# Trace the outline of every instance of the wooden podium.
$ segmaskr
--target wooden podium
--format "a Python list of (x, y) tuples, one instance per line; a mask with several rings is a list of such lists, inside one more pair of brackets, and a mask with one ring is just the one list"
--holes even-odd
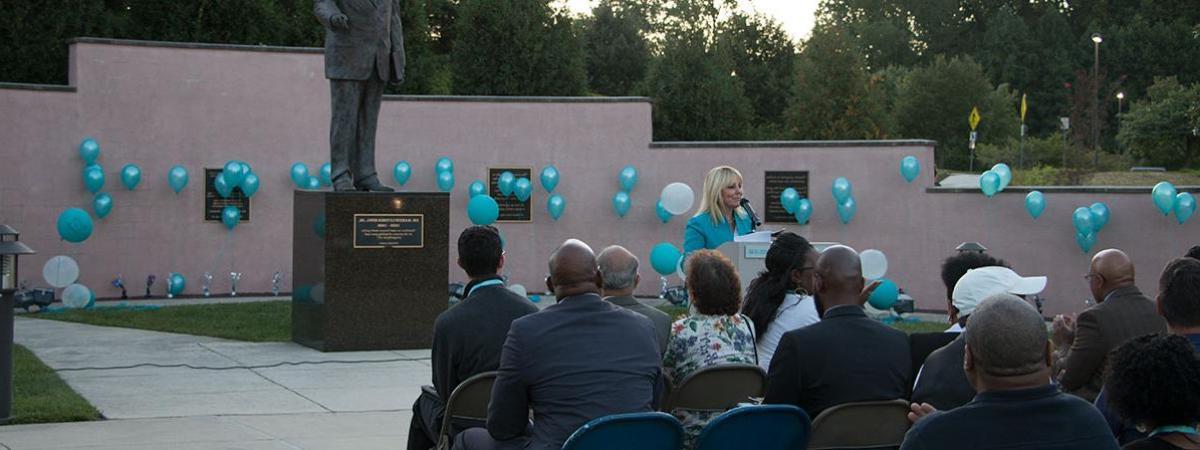
[(434, 320), (447, 306), (449, 243), (449, 193), (392, 193), (296, 191), (294, 195), (292, 341), (323, 351), (350, 351), (430, 348)]

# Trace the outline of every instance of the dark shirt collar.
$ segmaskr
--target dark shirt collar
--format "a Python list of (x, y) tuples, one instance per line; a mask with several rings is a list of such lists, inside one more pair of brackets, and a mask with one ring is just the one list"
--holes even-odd
[(562, 298), (557, 300), (558, 304), (578, 304), (591, 303), (587, 300), (601, 300), (600, 294), (594, 293), (586, 293), (584, 294), (579, 294)]
[(471, 290), (477, 285), (483, 282), (491, 280), (499, 280), (503, 278), (498, 275), (492, 275), (494, 276), (485, 277), (473, 280), (468, 283), (464, 288), (464, 295), (468, 297), (472, 294)]
[(1049, 383), (1045, 385), (1033, 388), (1006, 390), (994, 390), (978, 393), (973, 402), (1018, 402), (1052, 397), (1060, 393), (1059, 386)]
[(866, 317), (865, 309), (859, 305), (837, 305), (825, 311), (822, 320), (840, 317)]
[(607, 297), (603, 298), (612, 304), (623, 307), (636, 306), (640, 304), (635, 297), (631, 296), (611, 296)]
[(1105, 295), (1104, 300), (1107, 301), (1117, 298), (1127, 296), (1135, 295), (1140, 296), (1140, 290), (1136, 286), (1132, 285), (1115, 289), (1111, 291)]

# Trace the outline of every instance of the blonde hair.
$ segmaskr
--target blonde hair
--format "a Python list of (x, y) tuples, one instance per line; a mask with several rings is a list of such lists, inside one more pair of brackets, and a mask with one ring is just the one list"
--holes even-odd
[[(718, 166), (710, 170), (706, 176), (703, 188), (700, 205), (695, 216), (699, 216), (707, 213), (714, 224), (718, 224), (729, 216), (730, 211), (725, 206), (722, 200), (722, 190), (735, 181), (740, 182), (744, 179), (738, 170), (730, 166)], [(739, 205), (733, 211), (742, 216), (746, 215)]]

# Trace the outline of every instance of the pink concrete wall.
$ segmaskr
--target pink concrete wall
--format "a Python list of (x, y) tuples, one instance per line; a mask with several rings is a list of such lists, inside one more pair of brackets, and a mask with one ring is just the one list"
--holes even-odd
[[(651, 104), (646, 100), (407, 98), (385, 100), (381, 114), (377, 161), (383, 180), (391, 185), (390, 168), (399, 159), (409, 160), (415, 171), (405, 190), (435, 190), (434, 162), (443, 155), (454, 159), (456, 180), (452, 201), (452, 238), (469, 223), (465, 213), (467, 184), (485, 177), (487, 166), (533, 166), (535, 174), (547, 164), (556, 164), (563, 177), (558, 190), (568, 201), (565, 215), (555, 223), (545, 212), (546, 193), (535, 180), (533, 223), (499, 224), (508, 242), (506, 271), (514, 281), (540, 291), (547, 255), (563, 238), (580, 237), (597, 248), (618, 242), (643, 257), (641, 294), (656, 294), (659, 284), (646, 259), (651, 247), (660, 240), (681, 243), (684, 216), (662, 226), (653, 212), (659, 191), (669, 182), (682, 181), (699, 191), (705, 172), (717, 164), (732, 164), (744, 172), (747, 195), (761, 211), (764, 170), (808, 170), (815, 211), (810, 227), (788, 226), (816, 241), (836, 241), (886, 251), (892, 264), (889, 274), (927, 309), (944, 308), (938, 263), (961, 241), (980, 241), (1022, 273), (1050, 275), (1048, 314), (1083, 309), (1087, 258), (1075, 245), (1069, 216), (1076, 206), (1106, 201), (1114, 213), (1096, 248), (1121, 247), (1129, 251), (1141, 269), (1140, 286), (1152, 293), (1162, 264), (1198, 240), (1195, 221), (1181, 226), (1155, 212), (1146, 189), (1047, 193), (1048, 211), (1036, 222), (1023, 213), (1023, 192), (1007, 192), (988, 200), (976, 192), (946, 192), (933, 187), (934, 148), (931, 142), (783, 143), (651, 145)], [(203, 271), (218, 273), (213, 290), (227, 293), (229, 268), (244, 272), (240, 292), (269, 292), (272, 272), (291, 268), (291, 163), (303, 160), (314, 170), (327, 159), (329, 101), (321, 54), (312, 50), (268, 51), (197, 46), (185, 47), (86, 40), (73, 44), (70, 79), (76, 92), (0, 88), (0, 221), (14, 226), (40, 254), (23, 259), (23, 277), (39, 284), (42, 263), (56, 254), (71, 254), (81, 263), (81, 281), (106, 298), (120, 293), (107, 282), (121, 272), (137, 294), (146, 275), (179, 271), (189, 279), (186, 294), (198, 294)], [(230, 158), (248, 161), (263, 180), (253, 203), (252, 220), (228, 234), (219, 223), (202, 222), (203, 167), (217, 168)], [(70, 245), (58, 240), (53, 221), (65, 207), (90, 208), (91, 195), (82, 186), (76, 145), (87, 134), (100, 141), (107, 190), (115, 197), (115, 208), (84, 244)], [(622, 220), (613, 214), (609, 201), (618, 188), (616, 173), (628, 163), (641, 170), (632, 210)], [(838, 223), (828, 187), (837, 175), (851, 179), (859, 209), (852, 224)], [(177, 163), (189, 168), (191, 183), (177, 196), (166, 185), (166, 171)], [(143, 183), (132, 193), (119, 184), (119, 168), (131, 161), (143, 169)], [(917, 181), (908, 185), (898, 175), (899, 160), (907, 154), (918, 157), (924, 170)], [(463, 280), (451, 248), (451, 279)]]

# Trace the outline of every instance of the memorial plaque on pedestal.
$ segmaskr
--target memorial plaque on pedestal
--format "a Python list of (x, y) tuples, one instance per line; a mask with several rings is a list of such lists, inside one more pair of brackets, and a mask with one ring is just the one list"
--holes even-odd
[(390, 193), (296, 191), (294, 195), (293, 254), (293, 288), (292, 335), (295, 342), (324, 351), (388, 350), (430, 348), (434, 320), (447, 306), (449, 246), (449, 193)]
[(490, 196), (497, 201), (499, 208), (499, 215), (497, 222), (532, 222), (531, 204), (534, 200), (535, 192), (531, 192), (530, 198), (523, 202), (517, 199), (515, 195), (503, 196), (499, 189), (498, 180), (502, 172), (511, 172), (515, 179), (526, 178), (532, 183), (532, 167), (489, 167), (488, 172), (488, 191)]
[(765, 188), (764, 199), (767, 205), (764, 220), (765, 222), (788, 223), (795, 223), (795, 217), (787, 212), (780, 200), (781, 193), (788, 187), (794, 188), (799, 194), (801, 198), (809, 198), (809, 180), (807, 171), (764, 171), (764, 184)]

